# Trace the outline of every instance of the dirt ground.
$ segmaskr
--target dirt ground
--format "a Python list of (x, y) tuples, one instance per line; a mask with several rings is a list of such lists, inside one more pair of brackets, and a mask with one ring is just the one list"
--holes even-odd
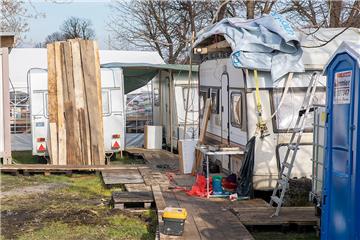
[(1, 174), (1, 240), (6, 239), (127, 239), (154, 239), (156, 226), (156, 214), (152, 210), (141, 213), (131, 213), (123, 211), (110, 209), (107, 205), (111, 195), (110, 190), (103, 188), (100, 178), (95, 175), (75, 175), (68, 177), (61, 175), (57, 175), (45, 176), (41, 175), (27, 176), (14, 176)]

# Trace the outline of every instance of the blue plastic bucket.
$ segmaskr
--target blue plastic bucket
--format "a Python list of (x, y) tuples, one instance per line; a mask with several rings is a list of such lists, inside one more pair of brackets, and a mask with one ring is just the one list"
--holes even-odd
[(213, 176), (212, 179), (213, 191), (213, 195), (221, 195), (223, 194), (222, 183), (222, 176)]

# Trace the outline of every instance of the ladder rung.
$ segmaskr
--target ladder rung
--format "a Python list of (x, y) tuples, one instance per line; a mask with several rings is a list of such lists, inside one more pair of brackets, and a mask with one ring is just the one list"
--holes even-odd
[(284, 187), (287, 187), (288, 186), (288, 182), (284, 179), (280, 179), (279, 178), (278, 183)]
[(287, 175), (283, 173), (281, 179), (284, 180), (289, 181), (289, 179)]
[(291, 150), (299, 149), (297, 148), (299, 147), (295, 144), (288, 144), (288, 148)]
[(278, 205), (279, 205), (281, 201), (279, 197), (275, 196), (271, 196), (271, 200), (277, 204)]
[(301, 132), (301, 128), (293, 128), (293, 132), (296, 133), (297, 133)]
[(283, 162), (283, 166), (287, 167), (288, 168), (292, 167), (291, 166), (291, 164), (287, 162)]

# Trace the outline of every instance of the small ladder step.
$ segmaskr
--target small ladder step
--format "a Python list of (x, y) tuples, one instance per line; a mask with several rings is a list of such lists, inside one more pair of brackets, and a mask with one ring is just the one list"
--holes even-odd
[(271, 196), (271, 200), (277, 204), (278, 205), (280, 205), (281, 201), (279, 197), (275, 196)]
[(291, 164), (287, 162), (283, 162), (283, 166), (287, 167), (285, 168), (290, 168), (291, 166)]
[(299, 147), (295, 144), (288, 144), (288, 148), (291, 150), (299, 149)]
[(284, 187), (288, 187), (288, 181), (287, 181), (283, 179), (280, 179), (276, 182), (278, 182), (278, 184), (282, 185)]

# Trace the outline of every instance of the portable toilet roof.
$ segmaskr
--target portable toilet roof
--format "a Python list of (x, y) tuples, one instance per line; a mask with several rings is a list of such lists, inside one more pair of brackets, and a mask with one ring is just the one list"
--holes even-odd
[(327, 72), (328, 67), (333, 60), (337, 55), (342, 53), (346, 53), (352, 57), (357, 63), (360, 69), (360, 40), (358, 44), (352, 42), (348, 42), (346, 41), (342, 43), (338, 48), (332, 55), (324, 67), (324, 74), (328, 73)]

